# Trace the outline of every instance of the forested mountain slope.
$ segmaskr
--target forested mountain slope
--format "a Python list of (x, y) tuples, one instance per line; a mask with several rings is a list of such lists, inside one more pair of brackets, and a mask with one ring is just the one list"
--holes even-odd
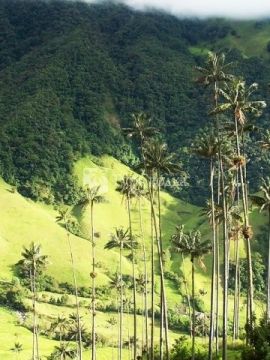
[[(260, 23), (238, 23), (212, 19), (207, 21), (181, 19), (158, 12), (136, 12), (124, 6), (107, 3), (89, 5), (78, 2), (15, 0), (0, 0), (0, 119), (1, 125), (0, 148), (0, 173), (6, 181), (17, 186), (21, 193), (34, 199), (45, 197), (48, 202), (64, 200), (69, 203), (73, 203), (78, 189), (72, 175), (72, 162), (86, 154), (111, 154), (131, 166), (136, 162), (136, 149), (128, 150), (130, 146), (123, 137), (119, 128), (130, 124), (132, 112), (147, 111), (153, 118), (155, 123), (162, 131), (171, 149), (178, 153), (179, 162), (183, 162), (183, 170), (187, 173), (181, 193), (182, 198), (198, 203), (202, 203), (208, 187), (203, 178), (204, 170), (198, 167), (199, 162), (188, 150), (199, 129), (209, 122), (208, 111), (211, 106), (207, 92), (195, 82), (197, 75), (194, 70), (195, 65), (202, 63), (205, 52), (213, 47), (227, 52), (227, 59), (235, 61), (233, 72), (245, 75), (248, 82), (259, 81), (261, 96), (267, 100), (270, 69), (267, 47), (267, 30), (270, 26), (267, 21)], [(260, 164), (254, 160), (257, 150), (250, 146), (250, 172), (254, 177), (257, 173), (268, 172), (268, 156), (264, 154)], [(253, 35), (251, 40), (258, 47), (247, 48), (246, 36), (252, 31)], [(267, 111), (261, 120), (258, 127), (267, 127)]]

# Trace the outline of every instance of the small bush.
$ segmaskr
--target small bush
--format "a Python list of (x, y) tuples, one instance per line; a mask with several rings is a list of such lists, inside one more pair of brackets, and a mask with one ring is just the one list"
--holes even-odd
[[(191, 342), (189, 339), (188, 341), (186, 337), (179, 337), (181, 338), (175, 340), (175, 342), (172, 347), (171, 356), (171, 360), (190, 360), (192, 356), (192, 349)], [(205, 360), (208, 358), (207, 351), (203, 346), (196, 345), (195, 350), (195, 360)]]
[(15, 310), (21, 311), (25, 311), (26, 310), (26, 306), (24, 305), (23, 298), (25, 297), (26, 293), (25, 289), (21, 286), (19, 279), (14, 278), (10, 283), (4, 282), (0, 284), (0, 304), (7, 306)]

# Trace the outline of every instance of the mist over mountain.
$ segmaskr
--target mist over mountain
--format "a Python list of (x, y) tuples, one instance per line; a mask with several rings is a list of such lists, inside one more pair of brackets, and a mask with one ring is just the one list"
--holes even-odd
[[(123, 0), (117, 1), (117, 0), (113, 3), (120, 3), (125, 4), (137, 10), (145, 11), (150, 10), (161, 10), (172, 15), (175, 15), (179, 17), (195, 17), (204, 18), (215, 17), (237, 19), (262, 19), (270, 17), (270, 5), (268, 1), (264, 0), (260, 0), (256, 2), (246, 2), (242, 0), (235, 1), (231, 0), (220, 2), (213, 0), (202, 0), (204, 1), (192, 0), (187, 2), (183, 2), (175, 0)], [(100, 3), (105, 2), (98, 0), (83, 0), (88, 3)]]

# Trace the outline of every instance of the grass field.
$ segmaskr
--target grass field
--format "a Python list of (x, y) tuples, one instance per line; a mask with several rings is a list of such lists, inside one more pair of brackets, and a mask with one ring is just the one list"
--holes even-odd
[(199, 56), (206, 55), (209, 50), (222, 49), (237, 49), (241, 51), (244, 57), (249, 57), (253, 56), (262, 57), (266, 59), (269, 59), (270, 54), (267, 50), (267, 45), (270, 40), (270, 25), (269, 21), (259, 23), (255, 21), (246, 21), (222, 20), (223, 24), (230, 26), (233, 31), (228, 34), (225, 38), (210, 42), (203, 42), (195, 46), (191, 46), (189, 49), (192, 54)]
[[(13, 277), (12, 266), (20, 259), (22, 247), (27, 246), (33, 241), (42, 245), (43, 253), (49, 256), (49, 262), (47, 273), (52, 276), (59, 282), (72, 282), (69, 251), (66, 233), (63, 227), (56, 223), (57, 210), (50, 206), (40, 204), (24, 198), (12, 189), (4, 181), (0, 180), (0, 247), (1, 251), (0, 274), (0, 280), (9, 280)], [(100, 159), (83, 158), (75, 164), (74, 171), (81, 185), (87, 183), (100, 185), (106, 201), (95, 206), (95, 230), (101, 234), (96, 247), (98, 266), (97, 286), (109, 285), (111, 275), (118, 270), (119, 255), (117, 250), (113, 251), (104, 250), (104, 247), (115, 227), (122, 225), (127, 227), (128, 219), (125, 204), (119, 193), (115, 191), (116, 182), (131, 170), (111, 157), (104, 157)], [(177, 199), (166, 193), (162, 193), (162, 224), (164, 231), (164, 250), (170, 246), (170, 238), (176, 224), (185, 224), (187, 229), (200, 228), (204, 237), (209, 237), (209, 230), (208, 225), (201, 215), (201, 209)], [(14, 359), (15, 355), (10, 351), (17, 337), (23, 345), (24, 350), (21, 355), (20, 359), (25, 360), (29, 359), (31, 348), (31, 332), (19, 323), (18, 314), (0, 306), (0, 359)], [(89, 209), (83, 210), (78, 206), (71, 209), (72, 214), (76, 216), (82, 227), (84, 234), (84, 238), (71, 236), (77, 278), (79, 286), (88, 286), (91, 249), (90, 243), (87, 239), (89, 232)], [(113, 345), (117, 344), (117, 328), (113, 329), (107, 321), (112, 317), (117, 317), (117, 313), (109, 313), (98, 312), (97, 316), (98, 332), (109, 338), (112, 346), (98, 349), (98, 359), (116, 359), (116, 350)], [(210, 307), (210, 257), (205, 258), (206, 272), (196, 265), (196, 293), (203, 288), (207, 294), (203, 296), (206, 312)], [(75, 311), (73, 306), (56, 306), (40, 301), (38, 305), (38, 314), (44, 323), (61, 314), (67, 315)], [(179, 255), (173, 255), (166, 263), (166, 270), (175, 272), (184, 271), (190, 289), (191, 268), (189, 258), (185, 259), (182, 265)], [(183, 301), (179, 290), (175, 285), (173, 281), (166, 280), (166, 286), (169, 307), (173, 309)], [(150, 236), (149, 205), (146, 199), (143, 204), (143, 224), (147, 248), (150, 249)], [(43, 355), (48, 355), (57, 342), (41, 336), (40, 348)], [(139, 215), (134, 201), (132, 212), (132, 220), (135, 233), (139, 234)], [(84, 299), (86, 303), (81, 310), (86, 326), (90, 327), (90, 317), (87, 308), (90, 300)], [(123, 255), (123, 274), (131, 274), (131, 262)], [(258, 227), (264, 223), (264, 218), (257, 211), (252, 216), (254, 222)], [(131, 316), (125, 315), (125, 337), (128, 331), (128, 323), (132, 323)], [(245, 314), (244, 299), (242, 299), (241, 309), (241, 319), (243, 324)], [(142, 272), (142, 261), (138, 255), (137, 262), (137, 273)], [(170, 332), (171, 341), (179, 336), (179, 333)], [(257, 307), (258, 314), (263, 311), (262, 305), (258, 302)], [(229, 309), (232, 314), (233, 297), (230, 297)], [(117, 296), (116, 291), (112, 293), (115, 302)], [(59, 295), (46, 293), (47, 297)], [(241, 256), (244, 256), (244, 250), (242, 245)], [(70, 301), (74, 303), (74, 298), (70, 295)], [(142, 308), (140, 299), (137, 307)], [(104, 302), (113, 300), (105, 298)], [(128, 355), (126, 350), (126, 360)]]

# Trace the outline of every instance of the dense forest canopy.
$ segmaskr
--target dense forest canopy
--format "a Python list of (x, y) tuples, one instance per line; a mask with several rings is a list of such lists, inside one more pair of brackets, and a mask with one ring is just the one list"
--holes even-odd
[[(0, 121), (1, 125), (0, 146), (0, 174), (6, 181), (17, 186), (20, 192), (35, 199), (40, 198), (49, 202), (58, 201), (74, 202), (78, 191), (76, 181), (72, 176), (73, 161), (86, 154), (111, 154), (132, 166), (136, 164), (136, 152), (122, 135), (121, 128), (130, 125), (132, 112), (145, 111), (151, 115), (156, 126), (161, 129), (170, 148), (176, 152), (185, 174), (185, 185), (181, 190), (181, 196), (192, 202), (201, 203), (209, 190), (203, 168), (198, 168), (199, 160), (190, 153), (190, 146), (199, 131), (208, 121), (207, 93), (196, 83), (195, 66), (204, 62), (204, 52), (191, 51), (196, 48), (212, 49), (218, 41), (229, 36), (238, 36), (233, 24), (216, 19), (207, 20), (181, 19), (158, 12), (136, 12), (123, 5), (107, 3), (89, 5), (81, 2), (14, 0), (0, 0)], [(244, 56), (239, 49), (225, 49), (228, 60), (234, 61), (234, 72), (245, 76), (248, 83), (256, 80), (259, 84), (259, 90), (267, 102), (270, 66), (268, 57)], [(253, 148), (251, 138), (249, 149), (249, 172), (254, 179), (259, 174), (268, 175), (269, 156)], [(265, 129), (268, 125), (268, 110), (259, 121), (258, 128)], [(254, 23), (254, 27), (264, 26), (264, 23)], [(251, 183), (252, 189), (256, 191), (256, 184)], [(260, 137), (260, 131), (251, 136)], [(260, 162), (254, 160), (260, 156)]]

